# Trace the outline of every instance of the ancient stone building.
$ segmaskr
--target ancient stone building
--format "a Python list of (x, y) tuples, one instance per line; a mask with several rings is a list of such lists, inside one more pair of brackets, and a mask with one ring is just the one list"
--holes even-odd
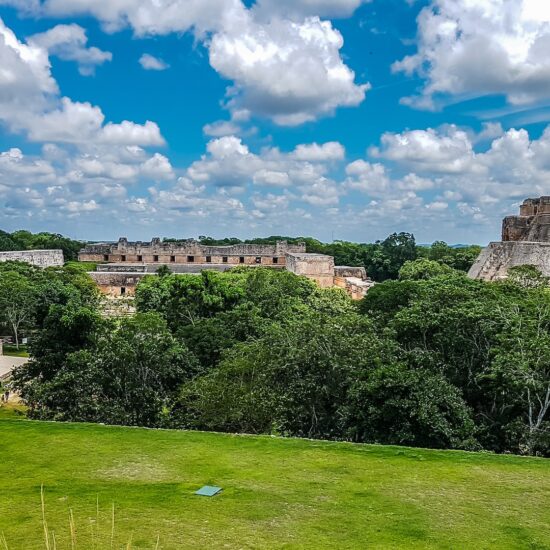
[(502, 236), (502, 241), (550, 242), (550, 196), (544, 196), (536, 199), (526, 199), (520, 207), (520, 212), (519, 216), (509, 216), (503, 219)]
[(147, 264), (204, 265), (225, 265), (233, 267), (237, 265), (265, 265), (284, 268), (287, 252), (305, 253), (305, 244), (290, 245), (283, 240), (274, 245), (263, 245), (243, 244), (228, 246), (206, 246), (194, 240), (175, 242), (163, 242), (155, 237), (150, 243), (138, 242), (129, 242), (124, 238), (120, 238), (117, 244), (96, 244), (85, 247), (79, 254), (79, 261), (104, 262), (126, 264)]
[(337, 286), (345, 289), (354, 299), (361, 299), (373, 283), (367, 279), (365, 270), (361, 268), (335, 267), (333, 257), (320, 254), (308, 254), (303, 243), (291, 245), (284, 241), (280, 241), (273, 245), (242, 244), (229, 246), (207, 246), (193, 240), (177, 242), (162, 242), (158, 239), (154, 239), (149, 243), (138, 242), (130, 243), (124, 237), (115, 244), (103, 243), (86, 246), (79, 254), (79, 261), (99, 262), (96, 272), (89, 273), (104, 294), (114, 297), (123, 296), (132, 296), (139, 281), (147, 275), (154, 275), (161, 265), (167, 266), (171, 272), (178, 274), (197, 274), (204, 270), (224, 271), (240, 265), (253, 267), (262, 266), (274, 269), (284, 269), (315, 281), (322, 289)]
[(550, 276), (550, 197), (544, 196), (539, 198), (525, 200), (521, 206), (519, 216), (509, 216), (503, 219), (502, 242), (492, 242), (482, 252), (468, 273), (471, 278), (487, 280), (496, 280), (506, 278), (509, 268), (524, 265), (535, 265), (545, 276)]
[(13, 261), (17, 261), (27, 263), (39, 267), (55, 267), (64, 265), (64, 258), (62, 250), (32, 250), (28, 251), (16, 251), (0, 252), (0, 262)]

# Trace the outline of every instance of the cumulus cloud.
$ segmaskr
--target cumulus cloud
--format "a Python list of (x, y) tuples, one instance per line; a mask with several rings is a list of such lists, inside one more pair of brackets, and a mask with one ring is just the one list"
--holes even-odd
[[(426, 188), (437, 188), (445, 199), (464, 203), (476, 207), (506, 203), (511, 199), (515, 200), (533, 194), (544, 194), (550, 177), (550, 126), (539, 139), (531, 139), (527, 130), (510, 129), (492, 141), (482, 152), (474, 150), (472, 134), (449, 127), (442, 130), (420, 130), (398, 134), (385, 134), (382, 138), (383, 146), (372, 151), (380, 158), (391, 159), (397, 168), (408, 170), (413, 169), (415, 176), (427, 179)], [(421, 182), (420, 187), (426, 186)]]
[[(338, 107), (354, 107), (362, 102), (370, 85), (366, 83), (355, 83), (355, 73), (344, 63), (340, 51), (343, 45), (342, 35), (333, 27), (330, 21), (321, 21), (319, 15), (349, 15), (363, 0), (305, 0), (279, 3), (268, 1), (249, 10), (241, 0), (47, 0), (0, 0), (32, 13), (56, 16), (91, 15), (99, 19), (108, 30), (114, 31), (129, 26), (139, 36), (192, 31), (208, 47), (211, 66), (223, 77), (234, 82), (227, 90), (228, 106), (232, 113), (250, 113), (271, 119), (277, 124), (293, 126), (332, 114)], [(163, 62), (145, 54), (140, 60), (145, 69), (164, 69)], [(232, 121), (239, 122), (235, 114)], [(85, 55), (81, 46), (80, 55)]]
[(163, 59), (158, 58), (146, 53), (145, 53), (140, 57), (139, 62), (143, 69), (147, 70), (160, 71), (165, 70), (169, 68), (169, 64), (162, 60)]
[(87, 37), (85, 29), (76, 24), (72, 24), (68, 25), (60, 24), (45, 32), (33, 35), (28, 40), (29, 45), (34, 45), (63, 60), (74, 61), (78, 63), (80, 73), (85, 76), (92, 75), (95, 71), (96, 66), (112, 60), (112, 54), (101, 50), (96, 47), (87, 47)]
[(203, 128), (204, 134), (211, 137), (219, 137), (230, 136), (239, 133), (241, 129), (239, 125), (232, 121), (219, 120), (213, 123), (206, 124)]
[[(12, 131), (25, 133), (31, 141), (77, 143), (89, 145), (94, 143), (151, 146), (159, 146), (165, 143), (155, 122), (148, 121), (143, 125), (128, 121), (117, 124), (110, 122), (105, 125), (105, 117), (100, 108), (87, 102), (75, 102), (66, 97), (60, 97), (58, 86), (52, 75), (47, 49), (55, 44), (76, 44), (80, 43), (62, 37), (79, 35), (85, 42), (85, 34), (81, 34), (82, 29), (77, 26), (64, 26), (60, 31), (59, 26), (41, 35), (34, 35), (27, 44), (19, 41), (13, 32), (0, 19), (0, 58), (2, 62), (2, 71), (0, 71), (0, 120)], [(83, 64), (85, 58), (81, 57)]]
[(339, 143), (333, 142), (322, 144), (302, 144), (297, 146), (293, 152), (285, 153), (276, 148), (266, 148), (259, 154), (251, 152), (241, 139), (234, 136), (228, 136), (208, 142), (207, 149), (208, 154), (192, 164), (187, 171), (188, 178), (198, 184), (204, 184), (225, 189), (243, 189), (249, 184), (273, 194), (275, 189), (286, 189), (293, 193), (294, 199), (315, 206), (325, 206), (338, 204), (341, 190), (336, 182), (326, 175), (334, 161), (344, 159), (344, 149)]
[(441, 94), (476, 96), (490, 94), (504, 94), (510, 103), (517, 105), (525, 105), (550, 98), (550, 59), (547, 54), (550, 47), (550, 9), (547, 3), (540, 0), (432, 0), (431, 4), (422, 10), (418, 18), (418, 52), (395, 63), (393, 69), (410, 75), (416, 73), (425, 78), (426, 83), (420, 96), (405, 99), (406, 103), (419, 107), (434, 107), (434, 97)]
[[(287, 152), (270, 146), (254, 152), (240, 137), (228, 136), (211, 140), (201, 158), (178, 172), (162, 154), (152, 155), (139, 146), (97, 143), (74, 154), (72, 146), (46, 144), (39, 156), (27, 155), (17, 147), (0, 154), (0, 185), (5, 216), (45, 215), (60, 212), (67, 216), (75, 214), (81, 206), (81, 216), (102, 214), (107, 219), (116, 213), (119, 220), (138, 212), (159, 223), (192, 223), (206, 231), (214, 224), (224, 232), (244, 224), (249, 232), (256, 227), (285, 229), (298, 233), (319, 232), (318, 218), (324, 220), (323, 226), (358, 235), (384, 236), (398, 227), (428, 237), (434, 233), (464, 236), (460, 241), (497, 238), (501, 216), (515, 211), (515, 204), (526, 196), (546, 193), (550, 174), (550, 127), (537, 139), (532, 139), (526, 130), (509, 130), (487, 143), (474, 144), (477, 133), (452, 127), (383, 135), (380, 146), (365, 158), (347, 161), (339, 144), (302, 144)], [(455, 169), (466, 157), (470, 166), (467, 172)], [(413, 141), (414, 156), (407, 154), (406, 140)]]
[(224, 19), (231, 16), (232, 11), (243, 9), (240, 0), (1, 0), (0, 4), (13, 6), (26, 14), (56, 17), (81, 16), (92, 16), (99, 20), (107, 31), (113, 32), (130, 26), (138, 36), (184, 32), (194, 28), (199, 32), (213, 30), (224, 23)]
[(321, 145), (315, 143), (298, 145), (291, 156), (297, 160), (303, 161), (318, 162), (342, 160), (345, 156), (345, 149), (342, 144), (335, 142), (328, 142)]
[(346, 106), (358, 106), (364, 99), (370, 84), (356, 84), (354, 72), (345, 65), (340, 55), (343, 44), (343, 38), (330, 22), (313, 17), (300, 22), (276, 19), (260, 24), (248, 12), (243, 14), (238, 23), (230, 26), (214, 35), (209, 46), (211, 65), (224, 77), (235, 82), (229, 92), (231, 109), (245, 109), (272, 119), (277, 124), (291, 126), (314, 120), (320, 116), (333, 113), (336, 108)]
[(47, 108), (52, 98), (58, 94), (57, 84), (51, 75), (49, 59), (46, 51), (39, 47), (20, 42), (12, 31), (0, 20), (0, 57), (2, 69), (0, 73), (0, 119), (14, 129), (19, 129), (25, 125), (25, 114), (31, 109), (38, 111)]
[(372, 156), (394, 161), (421, 170), (428, 169), (432, 172), (451, 173), (467, 173), (475, 169), (473, 145), (469, 133), (450, 124), (439, 131), (434, 129), (406, 131), (398, 134), (386, 133), (381, 137), (381, 147), (374, 147), (369, 150)]
[(258, 0), (255, 8), (261, 15), (266, 16), (278, 15), (283, 17), (302, 18), (307, 16), (332, 17), (347, 17), (352, 15), (359, 6), (370, 2), (372, 0)]

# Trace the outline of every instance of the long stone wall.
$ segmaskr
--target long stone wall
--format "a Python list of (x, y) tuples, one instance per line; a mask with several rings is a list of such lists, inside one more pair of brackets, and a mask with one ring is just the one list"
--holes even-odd
[(0, 252), (0, 262), (17, 261), (26, 263), (43, 268), (52, 267), (63, 266), (64, 262), (64, 258), (62, 250), (32, 250), (28, 251), (16, 251)]
[(206, 246), (194, 240), (175, 242), (163, 242), (156, 238), (149, 243), (139, 242), (128, 242), (126, 238), (122, 238), (116, 243), (104, 243), (89, 245), (82, 249), (79, 254), (79, 260), (84, 261), (119, 263), (123, 262), (151, 264), (187, 264), (191, 263), (204, 264), (253, 265), (257, 264), (272, 265), (285, 265), (285, 255), (290, 252), (305, 252), (305, 243), (292, 245), (284, 241), (280, 241), (273, 245), (242, 244), (227, 246)]

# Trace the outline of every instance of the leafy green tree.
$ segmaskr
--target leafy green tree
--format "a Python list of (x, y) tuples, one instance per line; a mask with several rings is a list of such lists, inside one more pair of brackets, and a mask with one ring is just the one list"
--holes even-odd
[(343, 419), (348, 389), (357, 373), (386, 361), (391, 355), (387, 348), (388, 342), (379, 339), (369, 321), (352, 313), (330, 318), (311, 312), (290, 319), (285, 323), (273, 323), (261, 338), (236, 346), (215, 370), (183, 387), (179, 418), (181, 425), (208, 429), (262, 433), (275, 433), (305, 437), (324, 438), (342, 438), (346, 428)]
[(418, 280), (429, 279), (443, 275), (453, 274), (453, 270), (449, 267), (436, 261), (424, 258), (420, 258), (416, 260), (405, 262), (399, 271), (399, 280)]
[(494, 357), (486, 376), (489, 381), (494, 384), (500, 408), (507, 411), (507, 422), (502, 422), (502, 430), (506, 433), (507, 448), (521, 453), (550, 455), (550, 301), (546, 291), (535, 290), (519, 307), (509, 309), (503, 317), (503, 328), (498, 337), (498, 343), (495, 347)]
[[(103, 319), (97, 310), (81, 305), (75, 300), (65, 305), (57, 304), (51, 305), (42, 326), (36, 333), (31, 341), (29, 348), (31, 359), (27, 364), (15, 370), (13, 376), (15, 387), (29, 407), (29, 416), (36, 418), (51, 418), (56, 416), (51, 412), (72, 406), (73, 395), (66, 399), (63, 387), (58, 384), (58, 376), (66, 367), (70, 354), (93, 348), (98, 335), (103, 331), (109, 332), (112, 328), (109, 322)], [(81, 391), (74, 380), (68, 382), (67, 387), (71, 392)]]
[(359, 305), (359, 310), (365, 314), (379, 319), (380, 323), (384, 326), (400, 310), (410, 305), (417, 293), (421, 291), (421, 287), (418, 282), (409, 280), (403, 281), (397, 281), (389, 280), (372, 287)]
[[(394, 364), (363, 371), (351, 386), (346, 415), (349, 428), (349, 437), (355, 441), (365, 441), (387, 444), (407, 445), (434, 448), (460, 448), (472, 449), (479, 448), (475, 438), (475, 426), (471, 412), (459, 392), (433, 365), (428, 368), (417, 365), (411, 366), (397, 360)], [(418, 355), (413, 362), (418, 362)]]
[(217, 313), (231, 309), (241, 302), (244, 295), (243, 281), (244, 277), (234, 274), (228, 277), (221, 273), (210, 271), (204, 271), (201, 275), (195, 276), (168, 275), (161, 277), (146, 277), (138, 286), (136, 290), (136, 306), (139, 312), (157, 311), (166, 319), (171, 330), (175, 332), (184, 325), (195, 325), (199, 319), (213, 316)]
[(378, 247), (374, 252), (370, 266), (367, 266), (367, 271), (376, 281), (383, 281), (389, 279), (397, 279), (399, 271), (405, 262), (417, 259), (418, 253), (414, 236), (408, 233), (394, 233), (380, 243)]
[[(173, 400), (183, 382), (199, 373), (199, 365), (184, 345), (172, 336), (164, 320), (156, 313), (141, 314), (121, 320), (118, 325), (105, 320), (86, 308), (67, 306), (54, 308), (42, 335), (33, 345), (33, 358), (28, 365), (17, 369), (14, 376), (14, 384), (30, 408), (30, 415), (35, 418), (77, 421), (89, 421), (128, 425), (161, 426), (169, 415)], [(62, 333), (54, 336), (56, 329)], [(58, 328), (53, 324), (56, 319)]]
[(13, 251), (18, 249), (15, 242), (12, 238), (10, 234), (4, 231), (0, 230), (0, 251)]
[(35, 296), (35, 289), (29, 279), (15, 271), (5, 271), (0, 273), (0, 315), (12, 330), (18, 350), (19, 348), (20, 332), (23, 327), (31, 325), (33, 318), (33, 304)]
[(523, 265), (519, 266), (515, 266), (508, 270), (508, 277), (511, 282), (524, 288), (538, 288), (547, 287), (550, 279), (542, 274), (542, 273), (535, 265)]

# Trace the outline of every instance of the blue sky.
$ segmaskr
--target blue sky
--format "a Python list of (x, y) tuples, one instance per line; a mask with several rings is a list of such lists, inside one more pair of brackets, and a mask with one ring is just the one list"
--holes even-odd
[(515, 212), (520, 201), (530, 195), (550, 194), (550, 81), (550, 8), (535, 0), (256, 0), (0, 0), (0, 177), (0, 228), (56, 231), (85, 239), (215, 236), (311, 235), (324, 240), (374, 241), (396, 231), (412, 231), (420, 242), (485, 243), (498, 238), (502, 216)]

